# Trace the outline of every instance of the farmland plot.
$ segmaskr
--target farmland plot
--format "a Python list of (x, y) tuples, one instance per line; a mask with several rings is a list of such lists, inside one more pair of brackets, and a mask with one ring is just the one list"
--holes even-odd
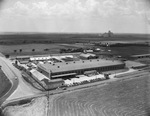
[[(150, 108), (149, 110), (150, 100), (150, 84), (149, 86), (150, 81), (149, 77), (145, 77), (141, 78), (130, 80), (119, 82), (121, 83), (115, 82), (110, 84), (102, 87), (96, 87), (85, 90), (83, 90), (76, 92), (68, 93), (63, 95), (59, 95), (52, 99), (52, 103), (50, 108), (49, 111), (50, 116), (149, 116)], [(51, 97), (50, 100), (51, 102)]]

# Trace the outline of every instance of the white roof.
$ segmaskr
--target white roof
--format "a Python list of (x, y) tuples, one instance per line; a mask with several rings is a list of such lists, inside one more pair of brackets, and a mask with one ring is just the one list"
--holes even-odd
[(72, 85), (73, 83), (73, 81), (67, 79), (67, 80), (64, 81), (66, 85)]
[(93, 56), (93, 57), (97, 55), (89, 53), (83, 54), (84, 53), (80, 54), (80, 56), (88, 58), (87, 57)]
[(60, 56), (60, 58), (64, 58), (68, 57), (73, 58), (73, 55), (63, 55), (65, 56)]
[(38, 63), (43, 64), (45, 63), (41, 61)]
[(81, 74), (79, 78), (73, 78), (70, 80), (68, 80), (68, 79), (64, 81), (66, 85), (72, 85), (74, 83), (80, 83), (85, 81), (89, 81), (99, 78), (104, 79), (105, 78), (104, 75), (100, 74), (98, 75), (96, 75), (89, 77), (82, 75)]
[(61, 60), (61, 56), (52, 56), (52, 58), (54, 58), (58, 60)]
[(37, 79), (41, 81), (41, 80), (45, 79), (50, 80), (50, 79), (38, 71), (34, 69), (33, 69), (29, 72), (31, 72), (33, 76), (37, 78)]
[(30, 68), (25, 64), (18, 64), (24, 67), (26, 69)]
[(31, 57), (30, 60), (43, 60), (50, 59), (52, 57), (48, 56), (43, 57), (45, 56), (41, 57)]

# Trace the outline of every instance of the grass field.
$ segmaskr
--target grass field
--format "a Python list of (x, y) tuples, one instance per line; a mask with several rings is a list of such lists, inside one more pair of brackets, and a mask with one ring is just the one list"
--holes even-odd
[(1, 69), (0, 70), (0, 99), (5, 93), (6, 95), (6, 92), (10, 89), (11, 85), (11, 83)]
[[(85, 47), (84, 45), (68, 44), (26, 44), (22, 45), (0, 45), (0, 52), (4, 54), (16, 55), (20, 55), (33, 54), (44, 54), (48, 53), (55, 54), (60, 52), (60, 48), (61, 49), (76, 48)], [(49, 49), (46, 51), (44, 51), (44, 49)], [(32, 49), (35, 49), (35, 51), (32, 51)], [(21, 53), (20, 50), (20, 49), (22, 49)], [(15, 53), (14, 50), (17, 50)]]
[(138, 55), (141, 54), (149, 54), (150, 52), (150, 47), (144, 46), (139, 46), (141, 47), (137, 46), (130, 46), (126, 47), (112, 47), (107, 49), (111, 49), (114, 54), (118, 54), (122, 56)]
[[(47, 111), (43, 110), (40, 110), (41, 114), (47, 112), (48, 116), (149, 116), (150, 114), (150, 79), (148, 75), (147, 76), (134, 79), (127, 80), (116, 82), (111, 83), (108, 85), (103, 86), (99, 86), (77, 91), (65, 93), (63, 94), (50, 96), (49, 99), (49, 107), (47, 104)], [(28, 111), (26, 107), (14, 106), (16, 107), (8, 107), (6, 111), (5, 109), (5, 114), (10, 114), (4, 116), (18, 116), (26, 112), (28, 112), (22, 116), (30, 116), (29, 112), (33, 111), (32, 112), (33, 116), (38, 116), (40, 115), (35, 115), (36, 110), (32, 110), (31, 106), (35, 108), (35, 106), (36, 106), (41, 108), (41, 109), (46, 105), (41, 104), (42, 101), (39, 101), (39, 103), (32, 104), (28, 106)]]
[(9, 44), (23, 43), (33, 43), (38, 42), (51, 43), (55, 42), (56, 43), (70, 43), (81, 42), (98, 41), (142, 41), (148, 41), (146, 40), (150, 39), (150, 35), (146, 34), (114, 34), (113, 37), (109, 38), (101, 37), (101, 34), (99, 33), (9, 33), (5, 33), (7, 34), (0, 35), (0, 43), (3, 44), (8, 44), (10, 42)]
[[(34, 54), (34, 53), (38, 53), (42, 52), (45, 53), (44, 50), (45, 49), (50, 49), (52, 53), (52, 51), (53, 51), (57, 53), (58, 51), (59, 53), (59, 49), (58, 48), (62, 49), (60, 48), (65, 48), (65, 47), (55, 44), (50, 44), (52, 45), (46, 44), (26, 44), (24, 45), (0, 45), (0, 52), (4, 53), (5, 54), (12, 54), (16, 55), (14, 54), (18, 55), (31, 53)], [(21, 48), (22, 50), (21, 52), (19, 51)], [(35, 51), (32, 51), (32, 49), (35, 49)], [(17, 50), (15, 53), (14, 50)]]
[[(40, 54), (38, 55), (43, 54), (56, 54), (60, 52), (60, 49), (77, 48), (81, 48), (92, 47), (92, 45), (73, 44), (25, 44), (23, 45), (0, 45), (0, 52), (4, 54), (5, 56), (5, 54), (14, 55), (28, 55), (32, 54), (32, 55), (36, 54), (34, 55)], [(117, 54), (123, 56), (127, 56), (141, 54), (145, 54), (150, 53), (150, 47), (146, 46), (130, 46), (126, 47), (102, 47), (102, 49), (106, 50), (107, 53), (107, 50), (111, 49), (111, 52), (108, 53)], [(47, 51), (43, 50), (45, 49), (49, 49)], [(34, 49), (35, 49), (35, 51), (31, 51)], [(17, 50), (15, 53), (14, 50)], [(22, 50), (20, 53), (20, 49)], [(101, 52), (98, 54), (102, 54)]]

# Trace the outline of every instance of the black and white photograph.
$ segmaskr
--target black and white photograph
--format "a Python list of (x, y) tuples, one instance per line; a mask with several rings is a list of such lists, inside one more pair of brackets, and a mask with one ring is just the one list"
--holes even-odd
[(150, 0), (0, 0), (0, 116), (150, 116)]

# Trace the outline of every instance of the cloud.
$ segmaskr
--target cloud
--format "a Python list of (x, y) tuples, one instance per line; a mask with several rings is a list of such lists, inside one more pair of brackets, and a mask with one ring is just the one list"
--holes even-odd
[(1, 7), (4, 2), (4, 0), (0, 0), (0, 9)]
[(137, 15), (142, 15), (146, 12), (144, 11), (150, 12), (150, 10), (147, 6), (146, 8), (146, 0), (83, 0), (85, 1), (77, 0), (69, 0), (65, 2), (61, 3), (57, 2), (52, 5), (51, 6), (50, 1), (43, 0), (41, 3), (41, 1), (39, 2), (32, 1), (28, 3), (24, 3), (20, 1), (18, 1), (8, 8), (3, 10), (2, 13), (5, 15), (21, 16), (35, 18), (37, 17), (50, 18), (55, 16), (56, 17), (78, 18), (90, 17), (94, 16), (99, 17), (110, 17), (116, 15), (116, 16), (125, 15), (127, 16), (132, 15), (132, 16)]

